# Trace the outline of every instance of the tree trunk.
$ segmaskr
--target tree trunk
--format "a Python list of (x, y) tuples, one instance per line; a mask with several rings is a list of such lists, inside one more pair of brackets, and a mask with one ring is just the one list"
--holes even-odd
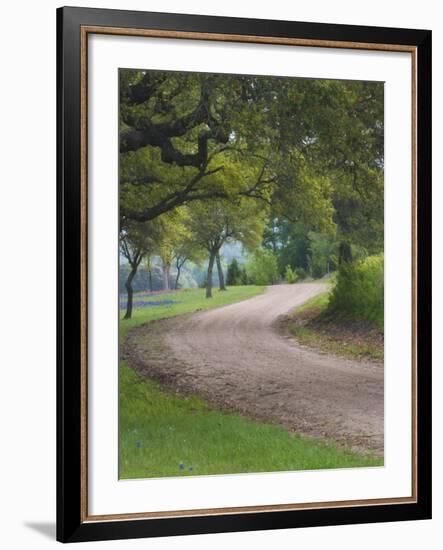
[(126, 311), (124, 319), (130, 319), (132, 315), (133, 303), (133, 293), (132, 282), (137, 272), (138, 265), (133, 265), (131, 270), (127, 278), (125, 285), (127, 292), (127, 302)]
[(341, 242), (339, 248), (339, 264), (350, 262), (352, 261), (352, 252), (350, 243), (346, 242)]
[(211, 251), (209, 261), (207, 274), (206, 293), (206, 298), (211, 298), (212, 296), (212, 279), (213, 267), (216, 253), (214, 252), (216, 251)]
[(168, 290), (170, 289), (169, 282), (169, 275), (170, 267), (168, 264), (164, 263), (163, 264), (163, 284), (164, 290)]
[(150, 269), (148, 269), (149, 285), (150, 292), (154, 291), (153, 290), (152, 274), (152, 270)]
[(177, 273), (175, 281), (175, 290), (179, 289), (178, 288), (178, 285), (180, 276), (181, 268), (179, 267), (177, 267)]
[(223, 291), (227, 290), (225, 285), (224, 276), (221, 263), (219, 252), (217, 250), (216, 257), (216, 261), (218, 273), (219, 281), (219, 288), (222, 292)]

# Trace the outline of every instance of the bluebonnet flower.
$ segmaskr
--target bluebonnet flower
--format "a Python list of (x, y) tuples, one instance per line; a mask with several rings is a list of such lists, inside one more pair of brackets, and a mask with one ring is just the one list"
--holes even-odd
[(139, 448), (141, 447), (141, 441), (136, 441), (136, 447)]
[(183, 462), (180, 462), (179, 464), (179, 468), (180, 470), (184, 470), (185, 467)]

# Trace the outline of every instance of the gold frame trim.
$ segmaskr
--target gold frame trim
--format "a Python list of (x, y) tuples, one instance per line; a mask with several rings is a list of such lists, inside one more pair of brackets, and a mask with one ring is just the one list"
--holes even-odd
[[(369, 506), (416, 503), (418, 498), (417, 463), (417, 304), (417, 109), (417, 50), (415, 46), (338, 41), (223, 34), (177, 31), (152, 30), (114, 27), (82, 26), (80, 30), (80, 48), (81, 100), (80, 104), (81, 132), (81, 171), (80, 194), (81, 211), (80, 215), (81, 293), (81, 451), (81, 482), (80, 515), (82, 523), (161, 518), (206, 516), (264, 512)], [(235, 42), (295, 46), (406, 52), (411, 54), (412, 96), (411, 126), (412, 136), (412, 164), (411, 168), (412, 190), (412, 371), (412, 451), (411, 455), (412, 475), (412, 495), (408, 497), (288, 504), (233, 507), (101, 515), (88, 515), (88, 332), (87, 328), (88, 308), (88, 157), (88, 34), (97, 34), (212, 41)]]

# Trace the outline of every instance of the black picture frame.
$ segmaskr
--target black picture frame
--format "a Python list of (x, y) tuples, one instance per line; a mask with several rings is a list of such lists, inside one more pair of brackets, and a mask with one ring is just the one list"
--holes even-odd
[[(68, 7), (57, 9), (57, 209), (57, 281), (57, 540), (68, 542), (256, 530), (425, 519), (431, 518), (431, 31), (422, 30), (235, 18)], [(348, 505), (306, 509), (278, 510), (243, 513), (231, 512), (181, 517), (154, 517), (146, 519), (107, 519), (88, 521), (82, 512), (82, 461), (86, 455), (82, 435), (83, 386), (85, 382), (81, 367), (84, 339), (81, 310), (82, 304), (82, 210), (84, 203), (81, 187), (82, 126), (81, 109), (81, 27), (99, 27), (262, 37), (324, 42), (327, 48), (337, 42), (407, 46), (416, 49), (416, 277), (416, 426), (416, 480), (417, 490), (415, 502)]]

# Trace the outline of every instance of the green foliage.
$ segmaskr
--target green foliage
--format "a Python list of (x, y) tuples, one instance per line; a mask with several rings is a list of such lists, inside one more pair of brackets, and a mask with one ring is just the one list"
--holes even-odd
[(308, 235), (309, 241), (309, 264), (312, 277), (319, 278), (330, 272), (336, 268), (336, 261), (337, 245), (334, 236), (310, 231)]
[(242, 271), (240, 267), (236, 258), (234, 257), (231, 262), (228, 266), (227, 273), (226, 284), (229, 286), (233, 286), (237, 285), (242, 284)]
[(292, 268), (299, 267), (307, 269), (309, 264), (309, 240), (307, 236), (307, 228), (303, 225), (299, 223), (294, 223), (284, 218), (271, 218), (265, 228), (263, 240), (263, 247), (270, 250), (277, 256), (280, 276), (284, 277), (285, 270), (287, 265), (291, 265)]
[(384, 325), (384, 254), (374, 255), (362, 260), (342, 264), (338, 271), (336, 285), (331, 295), (328, 311), (353, 319), (370, 321), (382, 329)]
[(286, 267), (290, 265), (294, 272), (298, 274), (300, 279), (305, 278), (308, 273), (315, 278), (320, 278), (336, 269), (338, 245), (335, 232), (323, 233), (310, 230), (306, 224), (296, 223), (283, 219), (274, 218), (269, 220), (264, 232), (263, 246), (271, 251), (277, 256), (280, 275), (285, 278)]
[(246, 285), (250, 284), (250, 281), (249, 281), (247, 272), (245, 267), (244, 266), (241, 270), (240, 280), (242, 285)]
[(209, 255), (208, 270), (206, 278), (206, 289), (208, 299), (212, 294), (212, 276), (214, 261), (222, 246), (233, 241), (241, 242), (247, 248), (253, 249), (259, 244), (262, 238), (266, 212), (266, 207), (250, 199), (243, 198), (233, 201), (222, 199), (193, 203), (188, 223), (188, 228), (197, 244), (206, 250)]
[(297, 280), (297, 276), (293, 270), (292, 269), (290, 265), (288, 265), (286, 266), (285, 275), (285, 281), (289, 284), (294, 284)]
[(200, 246), (208, 251), (219, 250), (222, 245), (234, 241), (241, 242), (245, 247), (253, 249), (261, 242), (266, 213), (266, 207), (250, 199), (241, 199), (234, 201), (222, 199), (214, 199), (214, 200), (195, 203), (189, 209), (189, 216), (186, 222), (187, 229), (192, 234), (195, 241)]
[(294, 271), (295, 274), (297, 278), (297, 280), (303, 280), (307, 277), (307, 273), (305, 269), (301, 267), (297, 267)]
[(324, 234), (333, 231), (337, 224), (342, 235), (358, 234), (358, 238), (375, 244), (382, 233), (383, 161), (383, 87), (381, 83), (242, 75), (226, 75), (121, 69), (120, 74), (120, 157), (121, 211), (124, 217), (144, 221), (151, 220), (183, 204), (215, 198), (235, 199), (240, 196), (271, 204), (274, 216), (297, 220)]
[(246, 264), (246, 271), (249, 283), (263, 285), (269, 285), (277, 283), (279, 279), (278, 265), (276, 256), (271, 251), (262, 248), (256, 249)]

